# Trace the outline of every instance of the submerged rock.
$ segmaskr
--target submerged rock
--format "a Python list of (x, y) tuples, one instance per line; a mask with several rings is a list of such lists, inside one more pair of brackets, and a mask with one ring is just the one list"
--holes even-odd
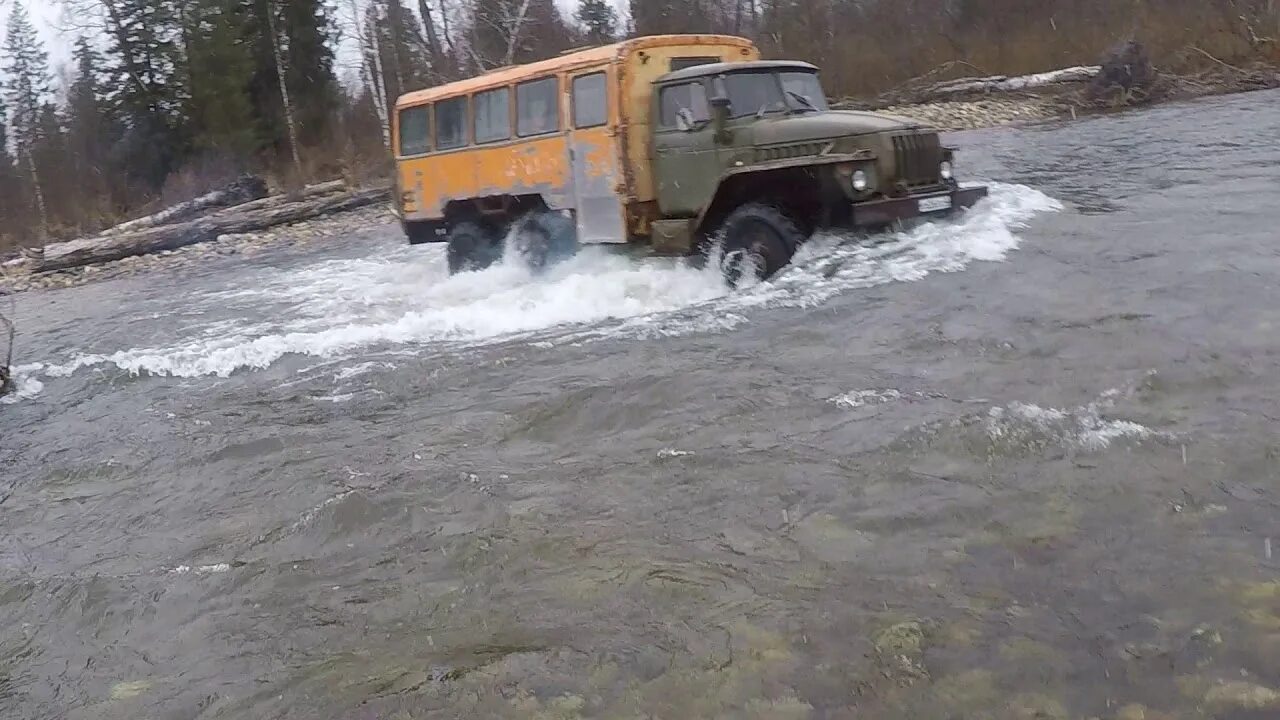
[(1263, 709), (1280, 708), (1280, 692), (1268, 687), (1242, 681), (1224, 683), (1210, 688), (1204, 698), (1206, 704), (1215, 708)]

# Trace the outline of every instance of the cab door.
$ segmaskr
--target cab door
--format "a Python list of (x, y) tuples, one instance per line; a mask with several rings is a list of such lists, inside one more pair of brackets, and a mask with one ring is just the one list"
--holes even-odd
[(618, 156), (620, 151), (615, 130), (610, 121), (611, 84), (607, 71), (601, 69), (570, 76), (568, 86), (570, 105), (569, 145), (576, 205), (576, 218), (579, 243), (627, 243), (624, 202), (619, 192), (622, 182)]
[(656, 117), (653, 138), (653, 171), (660, 209), (666, 217), (691, 217), (697, 215), (709, 200), (720, 179), (720, 166), (705, 86), (698, 80), (657, 87)]

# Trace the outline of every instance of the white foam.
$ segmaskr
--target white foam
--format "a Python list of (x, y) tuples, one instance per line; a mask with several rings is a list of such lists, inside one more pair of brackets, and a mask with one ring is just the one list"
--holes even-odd
[(1042, 407), (1031, 403), (1014, 402), (1005, 407), (993, 407), (988, 412), (985, 423), (988, 436), (993, 440), (1017, 440), (1030, 434), (1052, 438), (1064, 445), (1090, 451), (1099, 451), (1107, 448), (1115, 441), (1122, 439), (1137, 440), (1169, 436), (1132, 421), (1106, 418), (1102, 416), (1103, 411), (1113, 406), (1116, 398), (1120, 395), (1119, 390), (1110, 390), (1100, 395), (1099, 399), (1086, 405), (1068, 410)]
[(892, 402), (902, 399), (902, 395), (900, 391), (893, 389), (878, 390), (872, 389), (870, 390), (856, 390), (833, 397), (828, 401), (839, 407), (846, 409), (856, 409), (871, 404), (883, 404)]
[[(714, 267), (696, 269), (678, 260), (635, 260), (590, 247), (543, 278), (534, 278), (514, 264), (504, 263), (484, 271), (448, 277), (441, 247), (403, 246), (367, 258), (321, 261), (299, 269), (247, 268), (239, 289), (184, 296), (189, 311), (206, 311), (217, 320), (189, 329), (169, 343), (73, 357), (41, 369), (44, 377), (63, 377), (90, 366), (113, 366), (130, 373), (185, 377), (228, 376), (237, 371), (266, 368), (290, 354), (336, 359), (436, 345), (473, 345), (523, 338), (542, 347), (617, 337), (643, 338), (732, 330), (750, 321), (751, 311), (761, 307), (803, 307), (817, 305), (847, 290), (893, 282), (917, 281), (933, 273), (958, 271), (975, 261), (1000, 261), (1020, 243), (1015, 231), (1037, 213), (1059, 209), (1060, 203), (1028, 187), (991, 183), (992, 195), (963, 217), (884, 237), (873, 247), (836, 236), (815, 236), (798, 254), (791, 266), (773, 281), (729, 292)], [(337, 381), (374, 368), (368, 362), (338, 372)]]
[(36, 376), (46, 367), (40, 363), (27, 365), (17, 366), (12, 369), (12, 382), (14, 387), (8, 395), (0, 397), (0, 404), (14, 404), (22, 400), (32, 399), (39, 395), (44, 389), (44, 383)]

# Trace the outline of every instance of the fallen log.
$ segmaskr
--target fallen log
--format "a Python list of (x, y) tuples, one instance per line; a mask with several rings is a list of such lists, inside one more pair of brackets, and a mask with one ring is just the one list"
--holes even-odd
[(268, 193), (267, 184), (259, 177), (246, 175), (239, 178), (224, 188), (167, 208), (157, 213), (125, 222), (102, 231), (100, 236), (109, 236), (126, 234), (148, 228), (174, 224), (190, 219), (212, 209), (236, 206), (266, 197)]
[(146, 229), (132, 233), (87, 239), (48, 248), (43, 255), (30, 261), (29, 268), (32, 273), (42, 273), (116, 261), (129, 257), (166, 251), (215, 240), (220, 236), (258, 232), (274, 227), (312, 219), (322, 216), (366, 207), (389, 199), (389, 187), (383, 186), (351, 193), (331, 193), (311, 198), (280, 202), (267, 207), (248, 208), (234, 207), (189, 222)]
[(965, 78), (938, 83), (919, 91), (925, 101), (963, 94), (983, 94), (995, 92), (1016, 92), (1053, 85), (1085, 82), (1097, 77), (1102, 70), (1101, 66), (1077, 66), (1046, 72), (1020, 76), (995, 76), (980, 78)]
[(343, 192), (348, 189), (345, 180), (336, 180), (307, 186), (294, 193), (287, 193), (253, 200), (236, 206), (236, 210), (242, 212), (253, 211), (325, 195)]

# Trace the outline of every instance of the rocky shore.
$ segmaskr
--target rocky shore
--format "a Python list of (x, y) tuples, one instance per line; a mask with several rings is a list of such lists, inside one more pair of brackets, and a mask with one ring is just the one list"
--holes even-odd
[(245, 234), (223, 235), (214, 241), (153, 254), (128, 257), (114, 262), (34, 275), (26, 272), (18, 262), (4, 266), (0, 275), (0, 295), (43, 289), (62, 288), (154, 270), (172, 270), (189, 267), (216, 257), (238, 255), (251, 257), (272, 248), (283, 247), (303, 247), (365, 230), (372, 226), (393, 223), (394, 217), (385, 205), (376, 205), (358, 210), (335, 214), (289, 225), (283, 225), (266, 232)]

